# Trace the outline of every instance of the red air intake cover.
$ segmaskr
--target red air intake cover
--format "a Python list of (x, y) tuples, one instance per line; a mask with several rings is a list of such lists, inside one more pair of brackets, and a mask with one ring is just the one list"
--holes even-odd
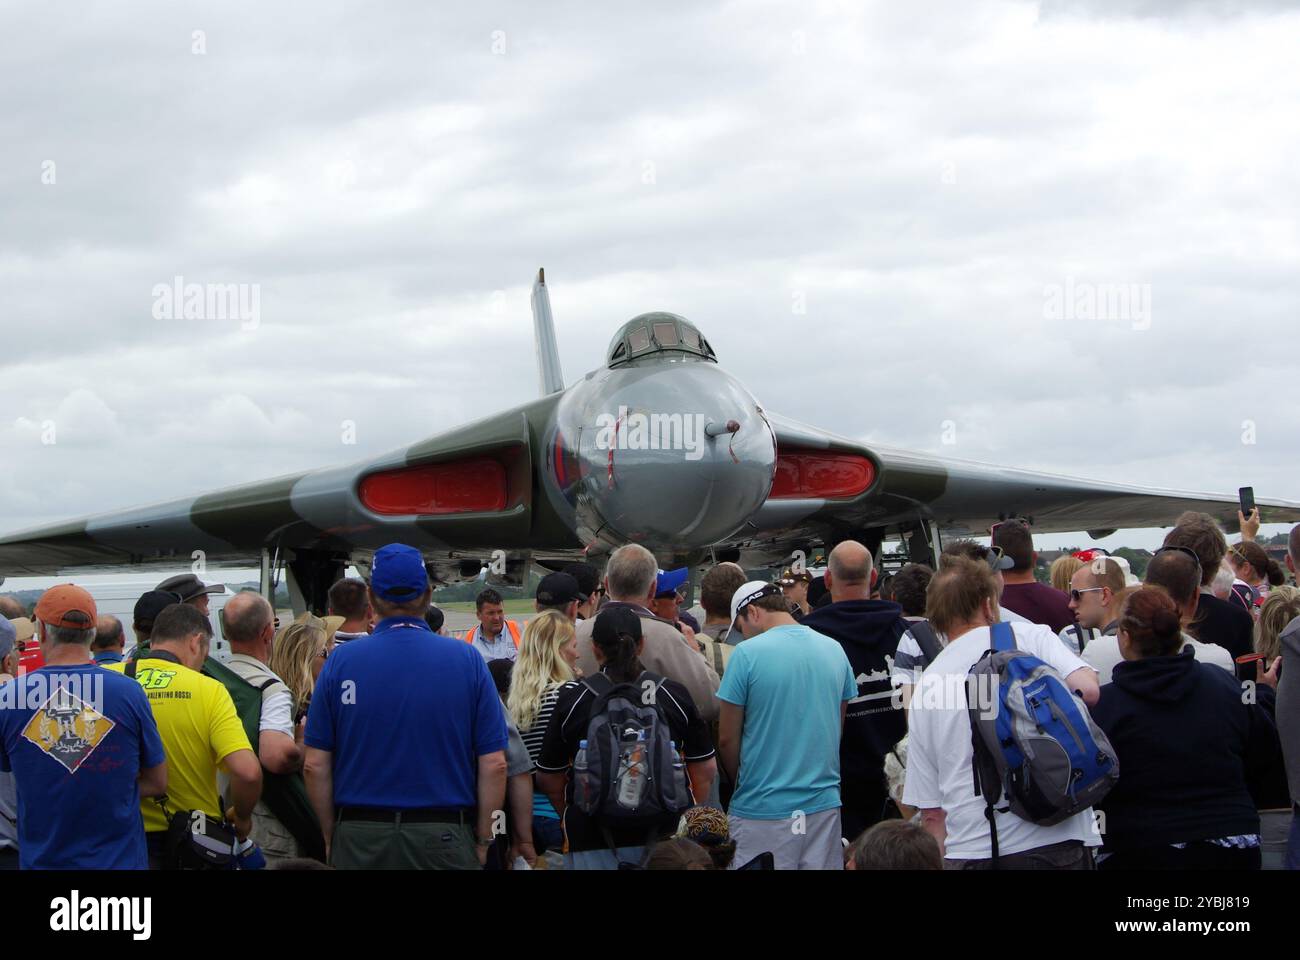
[(790, 449), (778, 449), (775, 474), (769, 499), (851, 499), (864, 493), (874, 483), (876, 472), (873, 462), (861, 454)]

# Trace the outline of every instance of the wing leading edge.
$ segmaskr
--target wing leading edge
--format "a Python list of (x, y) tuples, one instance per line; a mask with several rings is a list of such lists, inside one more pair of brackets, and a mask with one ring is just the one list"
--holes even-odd
[[(1196, 510), (1214, 515), (1228, 530), (1236, 530), (1238, 502), (1234, 495), (1127, 485), (934, 456), (881, 446), (860, 444), (769, 413), (778, 444), (778, 466), (789, 451), (819, 450), (867, 458), (877, 471), (867, 492), (840, 500), (820, 497), (769, 499), (754, 519), (753, 529), (758, 539), (793, 539), (835, 528), (881, 527), (924, 520), (953, 535), (983, 534), (993, 522), (1013, 516), (1030, 517), (1036, 532), (1089, 532), (1101, 537), (1117, 529), (1170, 526), (1181, 511)], [(1300, 501), (1263, 499), (1258, 502), (1263, 523), (1300, 522)]]

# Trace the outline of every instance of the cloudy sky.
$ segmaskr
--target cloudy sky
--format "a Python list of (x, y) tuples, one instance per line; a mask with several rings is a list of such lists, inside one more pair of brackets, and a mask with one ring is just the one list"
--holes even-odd
[[(1291, 387), (1300, 292), (1297, 159), (1300, 155), (1300, 13), (1270, 4), (968, 0), (961, 3), (662, 3), (633, 12), (583, 3), (480, 3), (460, 12), (425, 3), (144, 5), (8, 5), (0, 15), (0, 211), (0, 374), (0, 532), (372, 455), (537, 395), (528, 292), (536, 267), (546, 267), (567, 381), (598, 365), (614, 328), (636, 313), (665, 308), (696, 320), (728, 367), (771, 409), (852, 437), (948, 455), (1135, 483), (1299, 498), (1300, 398)], [(257, 291), (256, 315), (190, 317), (159, 299), (176, 280)], [(1056, 310), (1065, 296), (1131, 290), (1128, 308)], [(1150, 532), (1113, 540), (1149, 546)]]

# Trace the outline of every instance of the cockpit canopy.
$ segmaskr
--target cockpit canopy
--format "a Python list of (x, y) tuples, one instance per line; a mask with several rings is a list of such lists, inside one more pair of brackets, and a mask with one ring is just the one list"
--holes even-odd
[(611, 341), (607, 354), (607, 366), (614, 367), (652, 355), (667, 354), (672, 360), (694, 357), (716, 362), (716, 357), (711, 347), (693, 324), (681, 316), (665, 312), (652, 312), (637, 316), (623, 325)]

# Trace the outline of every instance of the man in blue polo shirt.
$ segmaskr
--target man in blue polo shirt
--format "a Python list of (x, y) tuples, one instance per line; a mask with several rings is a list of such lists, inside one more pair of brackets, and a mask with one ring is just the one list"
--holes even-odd
[(379, 621), (371, 635), (355, 639), (331, 652), (318, 678), (307, 718), (305, 775), (308, 792), (324, 832), (330, 863), (337, 868), (385, 869), (478, 869), (484, 862), (495, 831), (504, 821), (507, 731), (500, 701), (485, 661), (471, 645), (432, 633), (423, 619), (433, 593), (421, 554), (412, 547), (393, 543), (376, 551), (371, 566), (370, 599)]
[(45, 591), (36, 607), (37, 631), (45, 666), (0, 684), (0, 771), (12, 771), (16, 782), (19, 859), (21, 869), (148, 869), (148, 859), (139, 798), (160, 796), (166, 793), (167, 770), (163, 745), (147, 699), (139, 684), (90, 661), (90, 645), (95, 635), (96, 606), (88, 591), (67, 583)]

